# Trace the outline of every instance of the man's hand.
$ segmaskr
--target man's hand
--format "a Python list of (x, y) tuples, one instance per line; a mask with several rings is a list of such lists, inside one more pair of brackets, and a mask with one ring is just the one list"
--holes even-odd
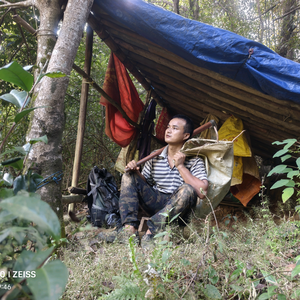
[(125, 172), (132, 171), (139, 171), (140, 168), (137, 166), (137, 162), (134, 160), (131, 161), (127, 164), (125, 168)]
[(179, 151), (174, 155), (173, 160), (174, 164), (177, 169), (178, 169), (179, 166), (183, 166), (184, 164), (184, 160), (185, 162), (186, 155)]

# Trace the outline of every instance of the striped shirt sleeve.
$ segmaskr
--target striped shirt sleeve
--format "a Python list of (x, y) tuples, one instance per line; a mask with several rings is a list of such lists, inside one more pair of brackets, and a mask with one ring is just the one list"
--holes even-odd
[(151, 185), (154, 185), (154, 181), (152, 175), (152, 159), (150, 159), (150, 160), (146, 162), (141, 173), (142, 173), (142, 174), (145, 178), (147, 182)]
[(188, 161), (188, 166), (186, 167), (190, 170), (191, 174), (201, 180), (207, 180), (207, 175), (206, 168), (204, 162), (202, 158), (193, 158)]

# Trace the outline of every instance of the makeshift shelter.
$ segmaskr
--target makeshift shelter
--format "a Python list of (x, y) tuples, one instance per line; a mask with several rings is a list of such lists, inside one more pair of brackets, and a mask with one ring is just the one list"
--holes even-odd
[(284, 58), (261, 44), (242, 37), (236, 34), (195, 21), (187, 19), (176, 14), (140, 0), (95, 0), (89, 20), (90, 25), (125, 66), (131, 72), (147, 91), (152, 91), (152, 96), (161, 106), (165, 106), (174, 113), (186, 113), (197, 125), (210, 113), (218, 117), (222, 123), (232, 114), (243, 121), (246, 130), (250, 136), (253, 153), (265, 157), (271, 157), (274, 151), (271, 142), (292, 137), (299, 137), (300, 121), (300, 64)]
[[(158, 104), (173, 114), (184, 113), (192, 119), (196, 127), (210, 114), (218, 118), (221, 126), (231, 115), (241, 120), (250, 139), (252, 153), (266, 159), (271, 158), (276, 149), (272, 142), (292, 137), (299, 138), (300, 120), (300, 64), (282, 57), (260, 43), (247, 39), (231, 32), (189, 19), (140, 0), (95, 0), (88, 21), (89, 25), (106, 44), (125, 67), (138, 81)], [(131, 120), (122, 107), (101, 90), (93, 80), (89, 80), (90, 84), (121, 112), (122, 116), (133, 126), (138, 127), (136, 120)], [(87, 79), (91, 77), (74, 65), (75, 70)], [(79, 167), (75, 167), (75, 159), (73, 177), (77, 176)], [(76, 187), (76, 179), (71, 184)]]

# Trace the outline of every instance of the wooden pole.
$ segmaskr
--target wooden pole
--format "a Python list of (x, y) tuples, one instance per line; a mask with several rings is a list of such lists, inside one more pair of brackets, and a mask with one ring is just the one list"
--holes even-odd
[[(84, 78), (82, 84), (80, 104), (80, 108), (78, 122), (77, 138), (76, 143), (74, 162), (73, 165), (72, 186), (76, 188), (79, 180), (80, 171), (80, 167), (82, 155), (83, 144), (85, 128), (86, 117), (87, 105), (88, 96), (89, 84)], [(93, 32), (92, 28), (88, 25), (86, 33), (86, 44), (85, 57), (84, 72), (90, 75), (92, 55), (93, 41)], [(75, 208), (75, 203), (70, 203), (68, 209), (68, 211), (74, 212)]]

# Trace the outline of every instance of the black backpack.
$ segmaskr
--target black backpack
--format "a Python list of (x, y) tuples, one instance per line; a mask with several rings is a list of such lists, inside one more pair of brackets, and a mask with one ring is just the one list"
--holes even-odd
[(88, 204), (91, 222), (93, 226), (102, 227), (115, 227), (119, 228), (121, 225), (121, 221), (119, 211), (119, 193), (116, 182), (113, 176), (104, 168), (100, 169), (96, 166), (94, 166), (88, 177), (87, 185), (86, 189), (87, 191), (87, 197), (84, 199)]

